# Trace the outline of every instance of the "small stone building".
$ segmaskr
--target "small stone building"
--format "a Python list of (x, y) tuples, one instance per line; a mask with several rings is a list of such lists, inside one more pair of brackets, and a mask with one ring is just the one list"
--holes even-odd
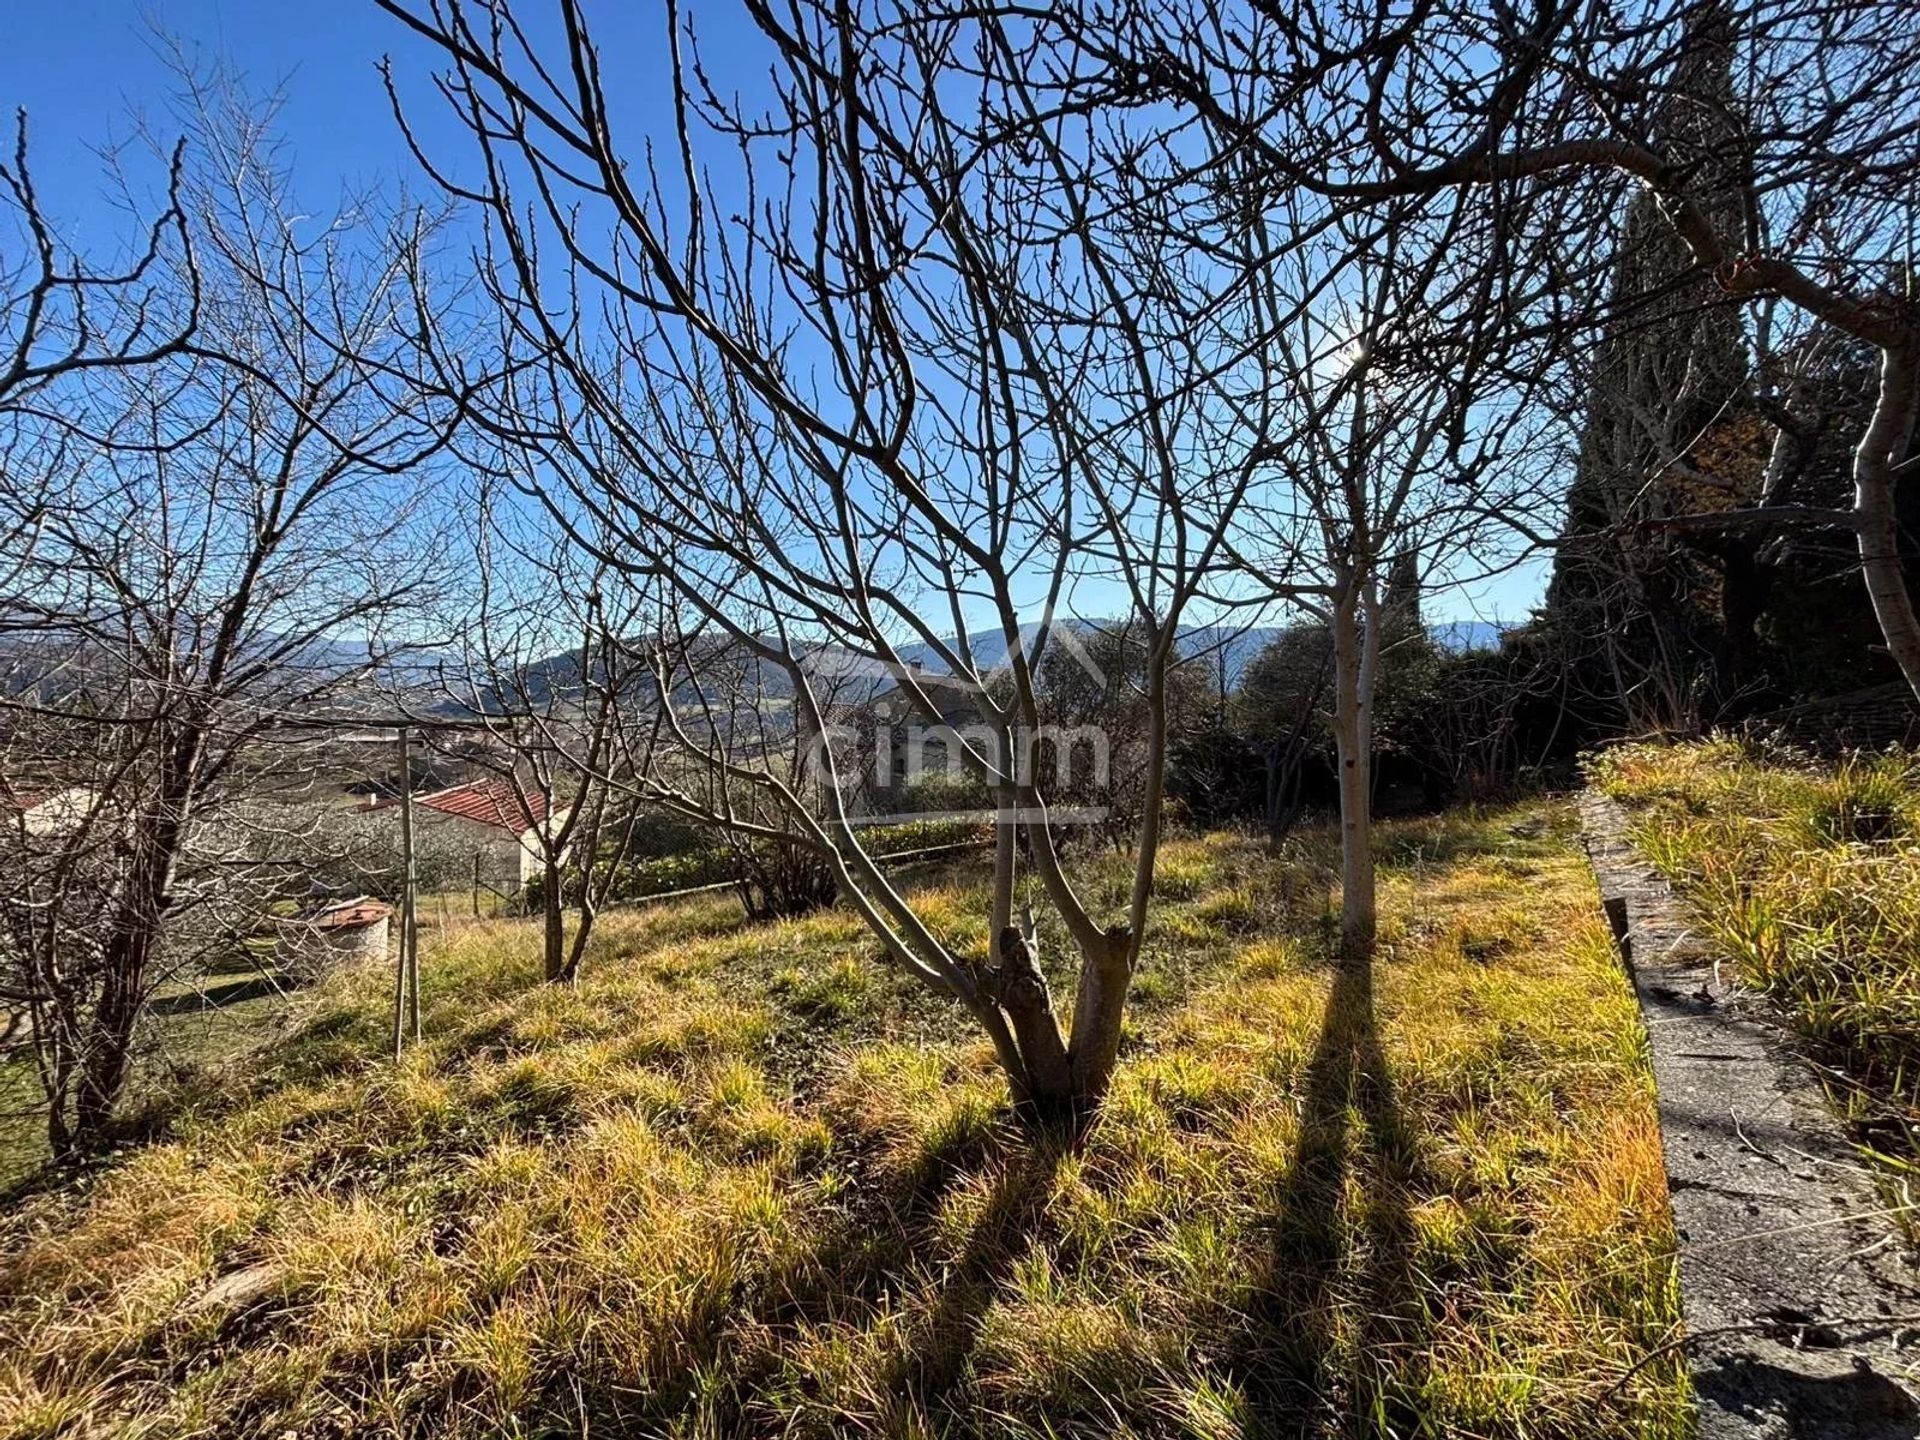
[(984, 728), (982, 707), (971, 687), (942, 676), (926, 676), (917, 662), (912, 668), (920, 689), (939, 710), (938, 722), (927, 717), (905, 683), (888, 686), (866, 703), (872, 726), (871, 742), (874, 752), (864, 790), (867, 805), (882, 812), (894, 808), (909, 787), (919, 781), (962, 780), (968, 774), (961, 749), (967, 738), (983, 748), (991, 746), (990, 732)]
[[(536, 792), (520, 791), (505, 777), (492, 776), (412, 797), (417, 843), (445, 855), (451, 851), (460, 852), (460, 882), (476, 882), (503, 895), (515, 895), (542, 866), (538, 829), (547, 819), (546, 799)], [(387, 797), (367, 808), (385, 812), (397, 827), (399, 800)]]
[(315, 979), (337, 968), (370, 961), (384, 961), (388, 955), (392, 906), (364, 896), (345, 901), (331, 902), (292, 917), (283, 918), (277, 923), (276, 960), (283, 973), (302, 979)]

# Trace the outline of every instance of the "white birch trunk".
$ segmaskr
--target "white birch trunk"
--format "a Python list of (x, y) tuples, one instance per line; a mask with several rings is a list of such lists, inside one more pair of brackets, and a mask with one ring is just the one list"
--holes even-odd
[(1854, 455), (1854, 476), (1856, 484), (1855, 515), (1862, 572), (1872, 606), (1891, 655), (1915, 695), (1920, 697), (1920, 627), (1901, 565), (1897, 508), (1896, 473), (1910, 443), (1920, 402), (1920, 356), (1905, 348), (1890, 348), (1884, 351), (1879, 395), (1868, 427)]

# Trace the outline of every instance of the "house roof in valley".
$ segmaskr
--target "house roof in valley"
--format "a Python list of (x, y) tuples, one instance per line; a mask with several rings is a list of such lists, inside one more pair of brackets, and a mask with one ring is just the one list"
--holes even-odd
[[(547, 810), (545, 797), (536, 792), (520, 791), (516, 800), (516, 786), (504, 777), (490, 776), (438, 791), (413, 796), (413, 805), (493, 826), (518, 834), (545, 821)], [(398, 806), (398, 798), (388, 797), (372, 803), (367, 809), (376, 810)]]
[(300, 915), (284, 918), (279, 922), (283, 927), (322, 930), (345, 930), (358, 929), (388, 921), (393, 913), (392, 905), (366, 896), (360, 896), (350, 900), (332, 902)]
[[(943, 675), (917, 675), (920, 688), (938, 711), (942, 722), (956, 727), (977, 722), (982, 714), (981, 698), (975, 687)], [(875, 693), (867, 703), (875, 713), (889, 720), (922, 721), (925, 715), (905, 681), (889, 685)]]
[(65, 783), (57, 779), (39, 779), (24, 782), (0, 775), (0, 815), (27, 822), (29, 830), (47, 833), (62, 827), (73, 827), (88, 816), (99, 800), (94, 789), (83, 783)]
[(30, 814), (41, 805), (61, 792), (64, 787), (30, 784), (18, 785), (0, 776), (0, 812), (15, 815)]
[(85, 788), (85, 774), (68, 775), (58, 768), (44, 765), (36, 765), (29, 768), (0, 772), (0, 806), (14, 813), (27, 812), (44, 803), (77, 788)]

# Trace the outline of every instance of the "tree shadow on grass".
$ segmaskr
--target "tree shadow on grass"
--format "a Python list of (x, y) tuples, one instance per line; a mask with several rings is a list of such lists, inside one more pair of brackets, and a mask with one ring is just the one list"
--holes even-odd
[[(937, 1294), (925, 1310), (916, 1309), (893, 1359), (881, 1365), (865, 1395), (877, 1412), (858, 1420), (833, 1410), (845, 1433), (921, 1433), (931, 1415), (964, 1410), (970, 1362), (995, 1295), (1041, 1235), (1044, 1211), (1069, 1146), (1011, 1134), (1002, 1128), (985, 1140), (929, 1156), (918, 1173), (874, 1180), (873, 1194), (817, 1237), (817, 1241), (763, 1297), (768, 1303), (753, 1318), (768, 1329), (880, 1320), (930, 1257), (944, 1249), (936, 1231), (937, 1216), (958, 1185), (977, 1175), (990, 1175), (989, 1191), (956, 1258), (940, 1272)], [(796, 1395), (776, 1353), (767, 1349), (733, 1370), (706, 1418), (720, 1434), (824, 1433), (796, 1421), (790, 1408)], [(594, 1429), (615, 1433), (673, 1433), (698, 1406), (694, 1374), (642, 1398), (629, 1388), (588, 1383), (562, 1400), (595, 1416)], [(981, 1433), (977, 1426), (961, 1423), (954, 1433)]]
[(158, 997), (148, 1003), (149, 1015), (163, 1018), (207, 1012), (270, 996), (284, 997), (291, 983), (272, 973), (260, 972), (252, 976)]
[(1304, 1072), (1299, 1135), (1291, 1164), (1268, 1216), (1265, 1255), (1251, 1281), (1243, 1316), (1245, 1328), (1227, 1366), (1246, 1398), (1249, 1437), (1406, 1433), (1391, 1412), (1393, 1386), (1419, 1339), (1421, 1320), (1411, 1275), (1410, 1147), (1378, 1035), (1372, 963), (1350, 961), (1336, 971), (1315, 1051)]
[(1006, 1160), (956, 1262), (946, 1276), (933, 1309), (915, 1325), (915, 1332), (887, 1379), (889, 1390), (908, 1396), (929, 1411), (952, 1394), (964, 1378), (986, 1316), (998, 1290), (1035, 1244), (1058, 1171), (1071, 1146), (1064, 1140), (1029, 1137)]

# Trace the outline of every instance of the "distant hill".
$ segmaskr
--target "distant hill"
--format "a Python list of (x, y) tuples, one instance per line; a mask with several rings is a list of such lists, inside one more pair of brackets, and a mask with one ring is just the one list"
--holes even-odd
[[(449, 651), (419, 648), (377, 654), (362, 640), (310, 642), (294, 657), (288, 680), (297, 686), (323, 686), (335, 676), (346, 684), (334, 699), (344, 708), (401, 694), (418, 709), (445, 714), (483, 713), (505, 704), (484, 684), (462, 674), (462, 659)], [(1207, 657), (1223, 665), (1228, 686), (1238, 686), (1252, 660), (1288, 628), (1280, 626), (1195, 625), (1182, 630), (1178, 647), (1185, 658)], [(71, 665), (71, 645), (35, 644), (35, 637), (22, 635), (0, 639), (0, 656), (10, 688), (22, 690)], [(734, 647), (715, 640), (713, 655), (698, 667), (703, 675), (729, 675), (728, 690), (739, 690), (749, 669), (758, 671), (753, 689), (769, 701), (791, 698), (792, 686), (780, 667), (728, 654)], [(523, 670), (526, 699), (537, 705), (579, 691), (579, 652), (567, 650), (534, 662)], [(1441, 621), (1428, 626), (1435, 645), (1449, 653), (1497, 649), (1508, 622), (1471, 619)], [(968, 636), (975, 663), (985, 671), (1005, 662), (1006, 642), (997, 629)], [(902, 660), (936, 674), (946, 671), (933, 645), (917, 641), (898, 648)], [(863, 686), (875, 693), (893, 683), (890, 675), (859, 675), (840, 688), (839, 699), (852, 699)], [(1098, 621), (1064, 622), (1084, 634), (1100, 628)], [(681, 684), (679, 699), (690, 702), (698, 698), (692, 682)]]
[[(1217, 656), (1224, 660), (1229, 685), (1237, 684), (1248, 663), (1283, 632), (1284, 627), (1272, 626), (1239, 627), (1210, 625), (1183, 627), (1178, 641), (1182, 657)], [(969, 643), (976, 665), (990, 669), (1004, 662), (1007, 644), (998, 629), (970, 634)], [(933, 673), (943, 672), (946, 667), (937, 660), (934, 646), (923, 643), (900, 646), (901, 658), (909, 664), (917, 662)], [(1084, 634), (1104, 628), (1099, 621), (1070, 621), (1065, 623)]]
[[(1183, 657), (1218, 656), (1224, 663), (1229, 686), (1238, 684), (1252, 660), (1291, 627), (1271, 625), (1244, 627), (1221, 625), (1197, 625), (1182, 628), (1178, 646)], [(1514, 626), (1511, 622), (1467, 619), (1435, 622), (1427, 628), (1435, 646), (1450, 653), (1498, 649), (1501, 635)], [(977, 664), (989, 668), (1004, 661), (1005, 643), (997, 630), (970, 635), (969, 642)], [(902, 646), (899, 653), (908, 664), (918, 661), (931, 671), (945, 670), (936, 660), (934, 647), (924, 643)], [(1099, 628), (1099, 622), (1068, 622), (1084, 632)]]
[[(1206, 657), (1224, 665), (1228, 687), (1238, 686), (1250, 662), (1290, 627), (1198, 625), (1182, 629), (1178, 646), (1184, 658)], [(1501, 634), (1510, 627), (1506, 622), (1476, 620), (1439, 621), (1428, 628), (1433, 641), (1440, 649), (1453, 653), (1497, 648)], [(580, 685), (577, 652), (563, 652), (526, 668), (525, 679), (534, 703), (542, 703), (549, 694), (566, 694)], [(784, 672), (772, 664), (728, 658), (719, 652), (729, 647), (716, 644), (716, 652), (702, 672), (728, 672), (734, 689), (742, 682), (741, 665), (758, 665), (756, 690), (768, 700), (790, 698), (793, 687)], [(1007, 647), (1002, 633), (996, 629), (971, 633), (967, 641), (975, 665), (986, 671), (1004, 663)], [(947, 673), (935, 645), (914, 641), (897, 647), (903, 664), (918, 665), (931, 674)], [(894, 682), (891, 676), (877, 672), (857, 675), (838, 692), (841, 700), (865, 698), (851, 693), (864, 688), (875, 694)], [(1083, 634), (1101, 628), (1098, 621), (1065, 622)], [(691, 702), (696, 696), (691, 682), (681, 685), (678, 699)]]

